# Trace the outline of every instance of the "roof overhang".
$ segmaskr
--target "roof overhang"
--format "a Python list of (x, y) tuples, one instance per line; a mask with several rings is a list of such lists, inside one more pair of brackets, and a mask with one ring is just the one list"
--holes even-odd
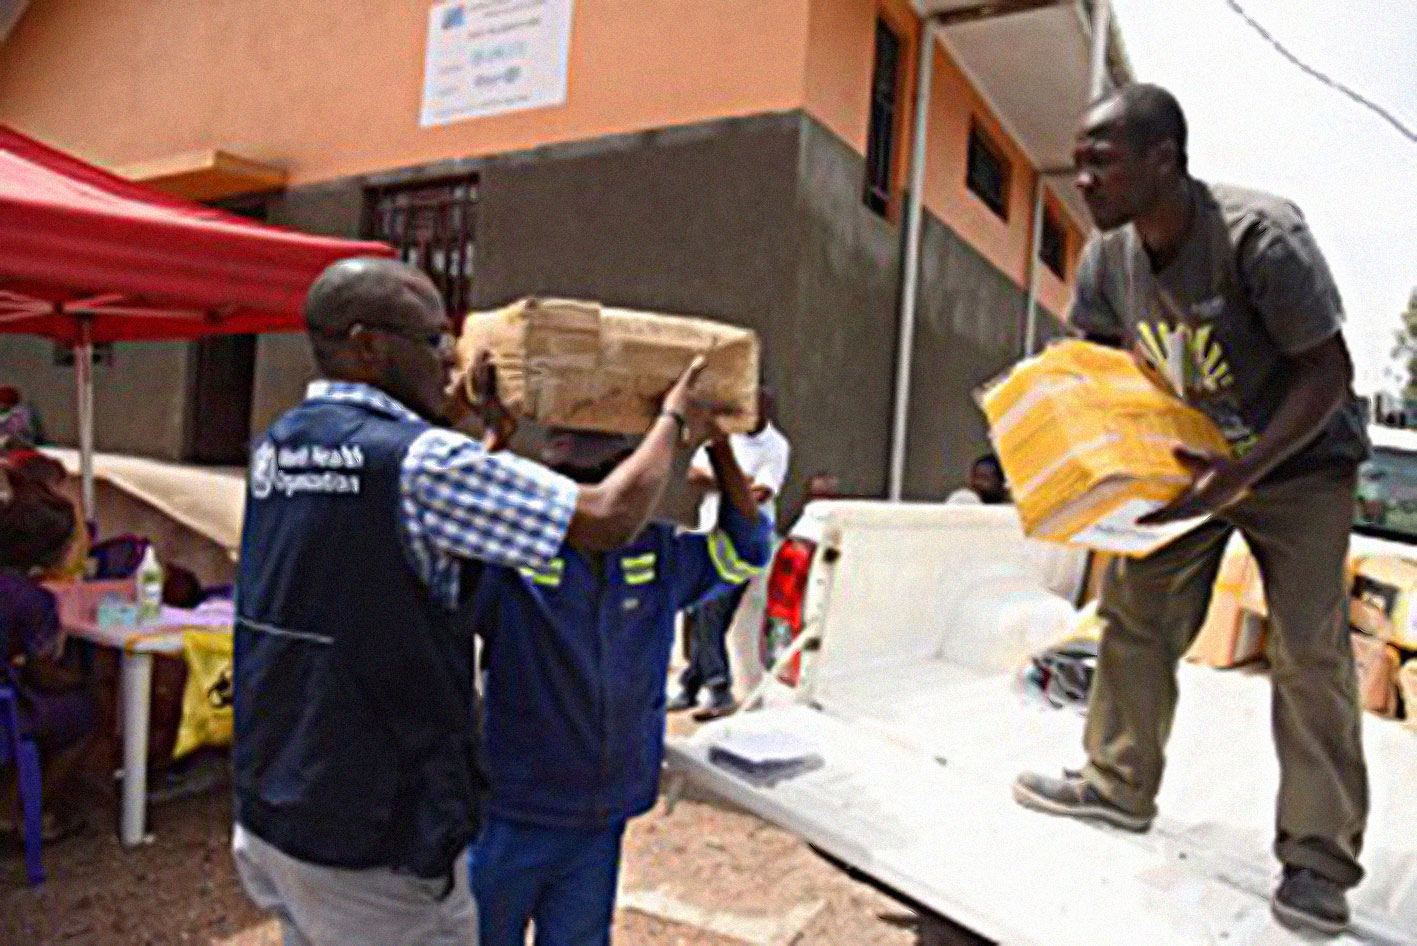
[[(937, 18), (939, 39), (1035, 167), (1049, 172), (1070, 168), (1076, 127), (1089, 101), (1092, 37), (1092, 0), (915, 0), (920, 16)], [(1114, 85), (1131, 81), (1132, 74), (1114, 18), (1108, 42), (1108, 73)], [(1056, 193), (1082, 221), (1087, 219), (1078, 194), (1062, 174), (1050, 181)]]
[(241, 195), (281, 190), (285, 187), (288, 175), (284, 169), (248, 159), (220, 150), (204, 150), (171, 155), (117, 168), (113, 172), (129, 180), (147, 184), (174, 196), (201, 202), (218, 200)]

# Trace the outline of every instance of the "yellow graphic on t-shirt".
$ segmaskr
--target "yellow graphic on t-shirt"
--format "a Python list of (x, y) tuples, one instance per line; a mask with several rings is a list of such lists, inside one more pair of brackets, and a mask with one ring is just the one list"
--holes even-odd
[[(1144, 323), (1138, 323), (1138, 336), (1142, 353), (1154, 369), (1168, 379), (1178, 395), (1185, 397), (1212, 395), (1234, 385), (1233, 373), (1225, 358), (1224, 349), (1214, 337), (1211, 326), (1173, 326), (1166, 323)], [(1174, 364), (1170, 352), (1178, 348), (1180, 357)]]
[(1157, 375), (1164, 379), (1175, 394), (1208, 414), (1220, 427), (1225, 437), (1239, 454), (1245, 453), (1257, 441), (1257, 435), (1244, 420), (1230, 392), (1236, 381), (1225, 355), (1224, 348), (1214, 336), (1212, 325), (1175, 325), (1160, 321), (1137, 323), (1137, 349)]
[(1226, 363), (1222, 346), (1212, 338), (1212, 330), (1210, 326), (1202, 326), (1193, 332), (1190, 341), (1191, 352), (1196, 365), (1201, 383), (1209, 391), (1215, 391), (1231, 386), (1234, 381), (1230, 366)]

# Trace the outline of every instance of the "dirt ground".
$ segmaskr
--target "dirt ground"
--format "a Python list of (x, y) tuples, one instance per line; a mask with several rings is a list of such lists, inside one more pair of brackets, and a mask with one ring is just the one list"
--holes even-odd
[[(626, 839), (621, 905), (616, 918), (616, 946), (787, 946), (797, 943), (830, 946), (980, 946), (983, 941), (933, 920), (922, 920), (905, 907), (840, 873), (793, 837), (745, 813), (704, 798), (689, 797), (667, 815), (663, 806), (632, 823)], [(248, 902), (235, 875), (229, 854), (230, 806), (227, 790), (219, 788), (202, 796), (151, 807), (153, 843), (134, 851), (122, 851), (115, 838), (113, 802), (95, 799), (89, 832), (46, 849), (47, 883), (36, 891), (25, 886), (19, 852), (10, 845), (0, 851), (0, 946), (280, 946), (278, 928)]]

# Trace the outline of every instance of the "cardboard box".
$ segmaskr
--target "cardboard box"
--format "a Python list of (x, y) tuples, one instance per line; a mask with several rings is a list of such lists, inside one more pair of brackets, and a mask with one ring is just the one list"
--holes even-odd
[(1399, 706), (1399, 684), (1400, 656), (1396, 648), (1366, 634), (1354, 632), (1351, 637), (1356, 669), (1360, 702), (1363, 708), (1378, 715), (1390, 718), (1397, 717)]
[(1417, 649), (1417, 573), (1417, 562), (1394, 556), (1367, 556), (1354, 563), (1356, 573), (1351, 582), (1352, 595), (1350, 621), (1357, 628), (1377, 638), (1407, 649)]
[(1264, 616), (1262, 590), (1259, 610), (1247, 606), (1246, 595), (1259, 586), (1257, 562), (1243, 542), (1236, 540), (1227, 547), (1213, 590), (1206, 618), (1185, 658), (1191, 662), (1218, 668), (1229, 668), (1257, 660), (1265, 656), (1268, 627)]
[(1401, 668), (1399, 672), (1399, 687), (1404, 705), (1406, 726), (1413, 731), (1417, 731), (1417, 657), (1407, 661)]
[(1204, 454), (1226, 455), (1230, 448), (1214, 423), (1161, 388), (1126, 352), (1071, 339), (1054, 344), (1042, 354), (1021, 363), (982, 393), (980, 400), (1027, 535), (1130, 556), (1145, 555), (1198, 524), (1199, 520), (1156, 527), (1137, 525), (1137, 520), (1181, 495), (1193, 478), (1172, 454), (1179, 445)]
[(501, 398), (513, 413), (544, 425), (631, 434), (643, 433), (657, 417), (661, 398), (699, 353), (709, 359), (697, 388), (703, 397), (726, 407), (720, 423), (730, 432), (747, 432), (756, 426), (759, 361), (759, 341), (752, 331), (707, 320), (604, 307), (596, 302), (530, 298), (498, 310), (468, 315), (458, 346), (459, 363), (471, 384), (469, 368), (480, 350), (490, 351), (496, 368)]

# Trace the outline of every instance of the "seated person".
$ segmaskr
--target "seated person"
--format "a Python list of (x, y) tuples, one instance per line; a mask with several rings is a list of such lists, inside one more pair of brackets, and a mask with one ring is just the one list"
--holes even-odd
[(957, 490), (948, 497), (946, 502), (952, 504), (1005, 504), (1012, 501), (1002, 467), (996, 455), (991, 452), (979, 457), (971, 464), (966, 487)]
[[(628, 819), (649, 810), (657, 795), (662, 757), (668, 668), (678, 610), (744, 583), (768, 561), (771, 521), (760, 512), (724, 435), (714, 436), (708, 453), (723, 496), (716, 529), (708, 533), (683, 532), (668, 524), (652, 523), (625, 547), (592, 556), (565, 545), (544, 569), (535, 571), (486, 566), (470, 607), (476, 631), (484, 640), (486, 661), (481, 749), (489, 791), (483, 828), (470, 853), (471, 883), (478, 904), (481, 946), (524, 946), (528, 923), (535, 923), (537, 946), (592, 946), (609, 943), (622, 836)], [(556, 431), (547, 440), (543, 462), (583, 484), (599, 482), (631, 449), (632, 441), (620, 436)]]
[(185, 567), (167, 562), (164, 566), (164, 578), (162, 590), (162, 601), (164, 605), (185, 610), (196, 609), (206, 599), (206, 592), (196, 575)]
[[(90, 546), (89, 532), (82, 513), (77, 505), (70, 502), (75, 524), (74, 536), (64, 557), (52, 566), (43, 570), (40, 580), (81, 580), (86, 576)], [(26, 475), (43, 483), (58, 495), (62, 495), (61, 491), (67, 475), (65, 468), (60, 462), (34, 449), (15, 449), (4, 458), (13, 467)]]
[[(38, 480), (9, 465), (0, 465), (0, 636), (0, 683), (13, 688), (19, 697), (21, 733), (36, 740), (43, 766), (45, 840), (56, 840), (78, 831), (84, 825), (75, 802), (75, 777), (94, 728), (95, 708), (82, 674), (59, 661), (62, 638), (55, 597), (30, 576), (63, 560), (76, 531), (71, 504)], [(0, 786), (0, 822), (10, 831), (17, 822), (18, 792), (12, 767), (3, 773), (6, 783)]]

